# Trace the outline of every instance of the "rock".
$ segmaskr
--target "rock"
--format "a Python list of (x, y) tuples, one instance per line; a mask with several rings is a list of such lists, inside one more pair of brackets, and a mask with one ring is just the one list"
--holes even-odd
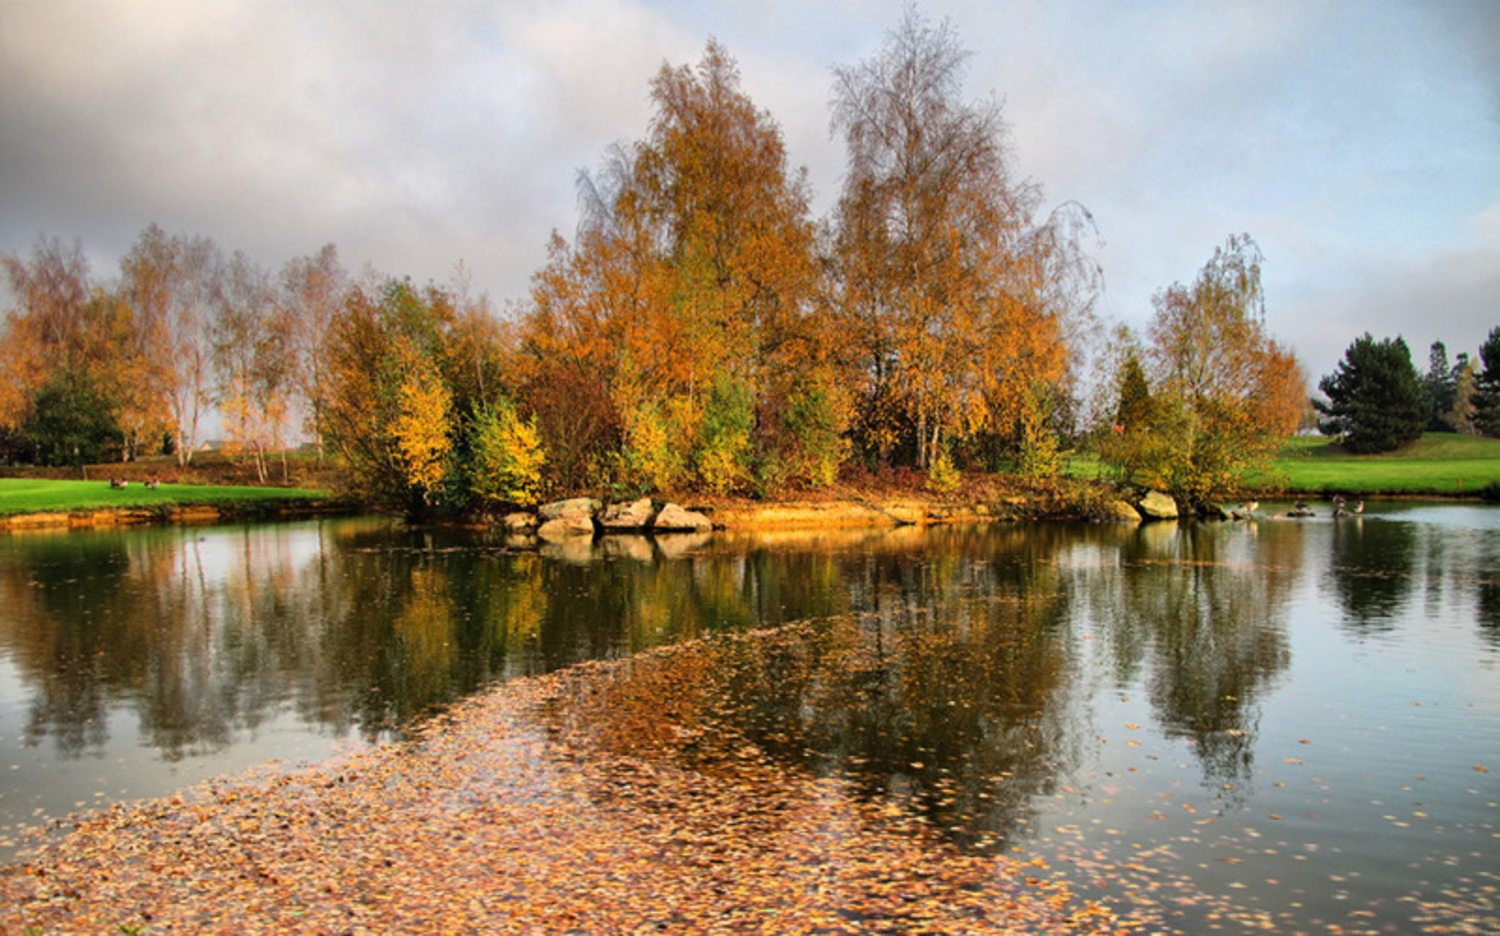
[(1233, 519), (1232, 513), (1218, 503), (1206, 502), (1199, 507), (1198, 512), (1199, 518), (1207, 520), (1220, 520), (1225, 521)]
[(1148, 519), (1176, 519), (1179, 515), (1177, 504), (1171, 497), (1161, 492), (1149, 491), (1142, 499), (1137, 507), (1142, 516)]
[(606, 532), (619, 531), (638, 531), (650, 527), (654, 513), (650, 498), (642, 498), (631, 503), (618, 503), (609, 506), (600, 519), (599, 524)]
[(539, 508), (538, 514), (543, 522), (555, 520), (570, 515), (584, 515), (591, 518), (602, 509), (602, 503), (597, 499), (580, 497), (546, 504)]
[(1107, 501), (1101, 508), (1099, 519), (1104, 522), (1133, 523), (1141, 523), (1142, 516), (1140, 512), (1128, 502), (1122, 499)]
[(590, 515), (579, 513), (569, 513), (544, 522), (536, 531), (536, 535), (543, 540), (554, 542), (579, 537), (592, 537), (595, 531), (593, 519)]
[(514, 512), (505, 515), (500, 521), (503, 528), (510, 533), (529, 533), (535, 531), (539, 524), (537, 515), (527, 512)]
[(657, 515), (652, 526), (653, 530), (659, 532), (706, 532), (712, 530), (712, 523), (703, 514), (685, 509), (674, 503), (667, 503)]

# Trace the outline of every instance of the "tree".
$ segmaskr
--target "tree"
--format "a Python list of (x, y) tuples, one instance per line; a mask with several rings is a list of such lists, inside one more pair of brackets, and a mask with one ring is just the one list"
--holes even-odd
[[(0, 259), (17, 306), (6, 313), (0, 340), (0, 429), (16, 441), (24, 441), (23, 424), (52, 438), (78, 437), (73, 427), (117, 426), (132, 412), (130, 341), (133, 323), (129, 308), (111, 291), (91, 284), (87, 261), (78, 241), (70, 246), (55, 238), (38, 237), (27, 260), (13, 255)], [(32, 449), (56, 463), (58, 449), (49, 442)], [(135, 452), (127, 433), (122, 433), (119, 451), (126, 460)], [(104, 449), (91, 442), (81, 450), (91, 458)], [(95, 406), (98, 412), (82, 413), (82, 406)]]
[(1195, 501), (1234, 487), (1244, 469), (1271, 454), (1279, 440), (1295, 430), (1306, 385), (1294, 355), (1265, 331), (1260, 249), (1248, 235), (1237, 235), (1216, 250), (1190, 287), (1177, 283), (1153, 297), (1155, 313), (1148, 326), (1148, 356), (1155, 387), (1154, 392), (1158, 430), (1169, 441), (1157, 470), (1174, 492)]
[(1445, 417), (1454, 409), (1458, 375), (1458, 368), (1449, 366), (1446, 345), (1438, 340), (1430, 346), (1428, 371), (1423, 380), (1424, 398), (1428, 416), (1426, 431), (1441, 432), (1454, 431)]
[(530, 505), (538, 501), (544, 486), (543, 470), (546, 459), (534, 419), (523, 420), (509, 401), (502, 398), (493, 408), (487, 407), (478, 413), (472, 423), (469, 447), (471, 454), (471, 489), (484, 503)]
[(1411, 361), (1409, 350), (1403, 338), (1376, 340), (1367, 332), (1351, 344), (1334, 373), (1321, 378), (1318, 387), (1327, 400), (1316, 400), (1314, 405), (1322, 415), (1318, 428), (1326, 435), (1339, 437), (1346, 448), (1355, 453), (1374, 453), (1392, 450), (1419, 438), (1427, 421), (1422, 383)]
[(574, 246), (555, 236), (548, 265), (538, 276), (521, 333), (522, 400), (535, 413), (552, 465), (564, 486), (612, 480), (629, 485), (669, 486), (685, 480), (690, 467), (710, 465), (715, 479), (748, 477), (754, 452), (716, 432), (705, 432), (704, 419), (722, 378), (747, 390), (752, 412), (828, 360), (829, 343), (820, 341), (812, 305), (817, 276), (805, 178), (789, 170), (779, 127), (740, 90), (738, 68), (722, 47), (711, 42), (696, 67), (664, 67), (652, 83), (653, 118), (645, 141), (612, 149), (600, 171), (579, 180), (584, 217)]
[(267, 481), (266, 455), (269, 448), (281, 448), (284, 480), (286, 475), (284, 436), (289, 411), (294, 367), (291, 319), (276, 302), (269, 275), (242, 252), (235, 252), (227, 266), (210, 327), (218, 404), (232, 445), (251, 454), (260, 482)]
[(1475, 422), (1477, 411), (1473, 401), (1477, 387), (1474, 369), (1466, 353), (1459, 353), (1457, 357), (1453, 369), (1456, 376), (1454, 399), (1451, 408), (1443, 416), (1444, 421), (1450, 430), (1461, 434), (1472, 435), (1477, 433)]
[(144, 230), (122, 262), (122, 291), (135, 321), (136, 380), (149, 405), (140, 407), (142, 414), (161, 408), (169, 425), (179, 466), (189, 464), (197, 444), (198, 431), (204, 413), (211, 407), (213, 387), (211, 323), (225, 266), (220, 251), (211, 239), (202, 236), (168, 235), (153, 223)]
[(1500, 437), (1500, 325), (1490, 331), (1478, 352), (1483, 367), (1474, 374), (1474, 390), (1472, 402), (1475, 409), (1474, 422), (1479, 431), (1486, 436)]
[(87, 375), (58, 370), (37, 394), (21, 431), (37, 462), (44, 465), (81, 467), (85, 464), (103, 460), (107, 446), (116, 439), (118, 432), (109, 403)]
[(398, 342), (396, 349), (402, 374), (397, 390), (397, 406), (394, 419), (389, 429), (392, 447), (406, 484), (420, 494), (424, 505), (431, 504), (434, 496), (441, 493), (444, 480), (450, 469), (449, 459), (453, 446), (451, 431), (453, 426), (452, 397), (432, 361), (418, 354), (408, 342)]
[(1098, 268), (1083, 261), (1076, 234), (1089, 226), (1087, 213), (1071, 205), (1039, 223), (1034, 219), (1042, 198), (1038, 186), (1015, 180), (998, 103), (963, 101), (962, 88), (968, 57), (949, 22), (935, 27), (910, 9), (880, 52), (857, 66), (835, 70), (833, 127), (843, 134), (849, 154), (844, 189), (836, 211), (834, 253), (838, 277), (837, 330), (858, 383), (860, 435), (882, 461), (897, 453), (924, 468), (947, 433), (987, 429), (1013, 432), (1029, 402), (1041, 398), (1037, 385), (1060, 380), (1066, 361), (1063, 338), (1067, 301), (1089, 303), (1088, 286)]
[[(1114, 379), (1116, 402), (1100, 445), (1101, 461), (1111, 467), (1121, 479), (1127, 480), (1151, 466), (1161, 464), (1164, 460), (1159, 450), (1167, 438), (1137, 347), (1130, 341)], [(1153, 475), (1145, 479), (1149, 483), (1166, 483), (1164, 478)], [(1121, 335), (1123, 341), (1129, 341), (1129, 335)]]
[(330, 337), (348, 285), (347, 276), (339, 260), (336, 247), (330, 242), (315, 254), (288, 261), (281, 274), (280, 306), (288, 321), (295, 358), (296, 381), (305, 411), (304, 428), (312, 437), (321, 467), (325, 452), (326, 413), (330, 390)]
[[(133, 450), (143, 449), (151, 437), (175, 436), (170, 401), (175, 397), (173, 370), (171, 366), (172, 293), (177, 261), (177, 245), (159, 226), (152, 224), (142, 231), (128, 253), (120, 261), (119, 300), (128, 308), (131, 318), (130, 341), (123, 357), (127, 387), (121, 420), (127, 447)], [(174, 452), (181, 458), (180, 447), (174, 444)]]

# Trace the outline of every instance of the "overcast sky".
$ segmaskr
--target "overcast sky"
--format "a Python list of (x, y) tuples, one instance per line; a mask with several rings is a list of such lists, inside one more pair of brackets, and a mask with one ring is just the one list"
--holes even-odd
[[(902, 16), (901, 1), (546, 0), (542, 2), (0, 0), (0, 251), (25, 255), (39, 233), (81, 239), (98, 278), (108, 279), (143, 226), (208, 236), (273, 268), (333, 241), (348, 267), (445, 283), (460, 259), (498, 309), (523, 301), (552, 229), (571, 237), (577, 219), (574, 179), (613, 143), (642, 138), (649, 120), (649, 82), (663, 64), (695, 63), (713, 36), (739, 61), (745, 91), (782, 126), (793, 164), (807, 166), (820, 214), (837, 198), (845, 154), (828, 130), (832, 69), (870, 57)], [(1096, 217), (1107, 284), (1102, 310), (1110, 320), (1143, 324), (1154, 291), (1191, 278), (1230, 233), (1248, 232), (1264, 250), (1269, 329), (1296, 348), (1315, 382), (1361, 332), (1405, 336), (1422, 371), (1432, 340), (1472, 353), (1500, 317), (1500, 2), (1422, 2), (969, 2), (932, 0), (919, 7), (932, 20), (950, 19), (972, 55), (968, 95), (1002, 100), (1020, 173), (1043, 185), (1049, 206), (1077, 200)]]

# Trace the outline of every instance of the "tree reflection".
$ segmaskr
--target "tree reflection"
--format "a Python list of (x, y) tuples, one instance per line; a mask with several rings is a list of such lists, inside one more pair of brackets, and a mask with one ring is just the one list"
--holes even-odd
[(1401, 522), (1366, 521), (1360, 517), (1351, 522), (1337, 522), (1333, 533), (1331, 566), (1327, 574), (1345, 611), (1344, 622), (1354, 630), (1365, 633), (1386, 630), (1394, 626), (1399, 613), (1409, 599), (1413, 584), (1412, 573), (1417, 547), (1415, 525)]
[[(933, 828), (972, 848), (998, 849), (1056, 775), (1065, 706), (1057, 703), (1067, 656), (1058, 635), (1069, 610), (1047, 561), (1049, 537), (946, 530), (864, 539), (850, 552), (794, 553), (814, 566), (798, 577), (830, 575), (850, 610), (780, 627), (757, 629), (741, 639), (708, 643), (629, 665), (607, 680), (585, 709), (601, 725), (599, 737), (617, 753), (673, 759), (710, 772), (740, 766), (746, 745), (802, 772), (844, 776), (864, 798), (893, 798), (927, 817)], [(738, 594), (777, 589), (778, 576), (757, 575)]]
[(1092, 597), (1094, 616), (1111, 629), (1110, 645), (1123, 684), (1144, 666), (1149, 695), (1165, 735), (1191, 739), (1209, 788), (1238, 789), (1253, 775), (1253, 754), (1258, 727), (1257, 701), (1291, 659), (1285, 625), (1302, 531), (1293, 525), (1263, 533), (1255, 526), (1151, 524), (1119, 545), (1120, 570), (1087, 576), (1086, 593)]

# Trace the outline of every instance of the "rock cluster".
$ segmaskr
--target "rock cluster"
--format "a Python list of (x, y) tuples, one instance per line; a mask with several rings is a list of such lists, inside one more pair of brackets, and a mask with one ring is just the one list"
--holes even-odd
[(674, 503), (667, 503), (658, 510), (650, 498), (606, 505), (598, 499), (581, 497), (544, 504), (535, 513), (519, 512), (506, 515), (498, 521), (507, 531), (520, 534), (533, 533), (543, 540), (554, 542), (597, 534), (704, 532), (712, 530), (713, 524), (704, 514), (684, 508)]

